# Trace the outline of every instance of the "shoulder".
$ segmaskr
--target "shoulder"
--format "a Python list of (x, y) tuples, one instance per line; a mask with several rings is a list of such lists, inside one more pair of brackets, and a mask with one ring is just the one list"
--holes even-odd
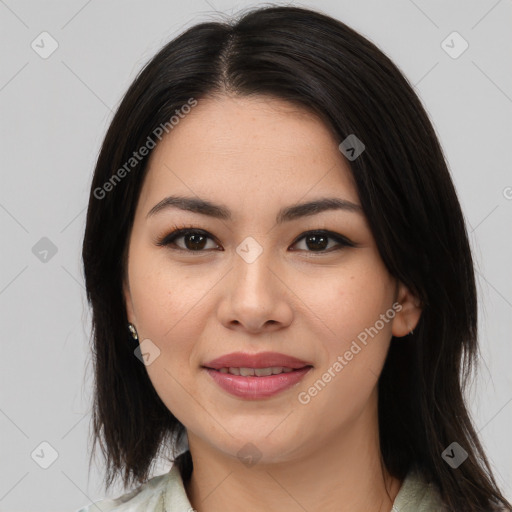
[(188, 501), (179, 470), (174, 464), (168, 473), (153, 477), (133, 490), (121, 496), (114, 499), (103, 499), (92, 503), (74, 512), (76, 512), (109, 512), (180, 512), (188, 509)]
[(446, 510), (441, 499), (439, 492), (436, 486), (432, 483), (427, 482), (418, 470), (412, 468), (405, 478), (393, 504), (392, 512), (438, 512)]

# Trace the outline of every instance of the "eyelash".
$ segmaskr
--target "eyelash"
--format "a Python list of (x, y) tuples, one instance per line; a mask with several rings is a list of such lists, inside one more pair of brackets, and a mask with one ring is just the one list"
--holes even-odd
[[(161, 246), (168, 247), (173, 250), (178, 250), (190, 253), (202, 253), (213, 249), (190, 250), (179, 247), (169, 247), (174, 243), (176, 239), (180, 238), (188, 234), (195, 234), (205, 236), (216, 243), (213, 237), (209, 235), (206, 231), (202, 230), (191, 225), (174, 225), (171, 232), (167, 234), (162, 238), (156, 241), (156, 246)], [(327, 250), (313, 251), (304, 251), (314, 254), (326, 254), (348, 247), (356, 247), (356, 244), (340, 234), (323, 229), (316, 230), (311, 230), (304, 233), (291, 244), (294, 245), (305, 238), (310, 235), (323, 235), (336, 241), (341, 246), (337, 248), (331, 248)]]

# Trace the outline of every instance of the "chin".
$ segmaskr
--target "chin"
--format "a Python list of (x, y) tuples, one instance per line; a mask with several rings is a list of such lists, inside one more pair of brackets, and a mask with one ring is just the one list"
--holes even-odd
[(283, 440), (276, 433), (268, 434), (273, 429), (264, 429), (262, 434), (262, 430), (252, 436), (246, 431), (238, 436), (232, 431), (234, 437), (230, 438), (219, 444), (212, 442), (217, 448), (227, 456), (238, 461), (243, 465), (249, 468), (257, 464), (262, 465), (269, 465), (289, 462), (294, 459), (293, 453), (297, 451), (297, 443), (292, 441), (288, 435)]

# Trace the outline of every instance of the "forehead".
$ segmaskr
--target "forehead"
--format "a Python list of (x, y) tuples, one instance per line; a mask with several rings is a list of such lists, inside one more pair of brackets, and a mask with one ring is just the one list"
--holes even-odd
[(347, 162), (337, 147), (339, 143), (328, 127), (316, 115), (283, 100), (267, 97), (235, 97), (221, 96), (201, 100), (165, 135), (152, 152), (140, 200), (148, 211), (157, 199), (174, 192), (198, 195), (204, 197), (230, 198), (234, 208), (247, 204), (264, 206), (272, 203), (292, 202), (323, 194), (338, 195), (353, 202), (358, 202), (357, 191)]

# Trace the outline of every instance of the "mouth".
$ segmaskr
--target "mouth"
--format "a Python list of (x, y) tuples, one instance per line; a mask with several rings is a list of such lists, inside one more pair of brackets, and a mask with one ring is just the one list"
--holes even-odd
[(202, 365), (203, 369), (220, 389), (238, 398), (249, 400), (258, 400), (268, 398), (278, 394), (297, 385), (314, 366), (308, 362), (289, 355), (273, 352), (262, 352), (258, 353), (236, 352), (234, 353), (226, 354)]
[(224, 374), (228, 374), (245, 377), (266, 377), (274, 375), (279, 375), (285, 373), (289, 373), (306, 369), (312, 367), (312, 365), (305, 365), (305, 366), (298, 368), (283, 367), (281, 366), (261, 368), (239, 367), (232, 367), (212, 368), (205, 366), (203, 367)]

